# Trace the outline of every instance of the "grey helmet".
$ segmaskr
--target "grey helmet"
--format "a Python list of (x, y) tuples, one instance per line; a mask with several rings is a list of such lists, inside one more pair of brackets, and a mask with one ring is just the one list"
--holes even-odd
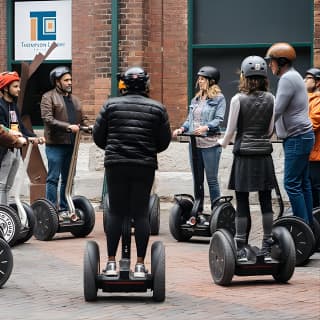
[(258, 56), (248, 56), (242, 61), (241, 68), (241, 72), (245, 77), (256, 76), (260, 76), (267, 77), (267, 64), (266, 62), (262, 57)]
[(316, 68), (311, 68), (307, 70), (305, 74), (306, 75), (308, 74), (314, 77), (315, 80), (320, 80), (320, 69)]
[(64, 66), (59, 66), (55, 68), (50, 72), (50, 81), (53, 86), (55, 86), (55, 83), (56, 79), (60, 79), (63, 75), (67, 74), (71, 74), (71, 70), (68, 67)]
[(198, 76), (202, 76), (209, 79), (210, 81), (211, 79), (215, 80), (216, 85), (219, 82), (220, 78), (220, 73), (218, 69), (214, 67), (210, 66), (204, 66), (202, 67), (201, 67), (197, 74)]

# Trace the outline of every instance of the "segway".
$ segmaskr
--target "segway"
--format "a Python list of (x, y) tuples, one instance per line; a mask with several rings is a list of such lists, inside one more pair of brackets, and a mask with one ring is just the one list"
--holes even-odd
[[(150, 195), (148, 210), (150, 226), (150, 234), (153, 235), (157, 235), (159, 234), (160, 226), (160, 200), (159, 196), (155, 193), (154, 193)], [(106, 225), (108, 218), (107, 218), (109, 214), (109, 200), (108, 193), (105, 193), (103, 204), (103, 222), (104, 230), (105, 234), (107, 232)], [(134, 220), (132, 220), (132, 227), (134, 227)]]
[(45, 198), (38, 199), (31, 205), (34, 213), (35, 219), (34, 235), (36, 239), (43, 241), (48, 241), (52, 239), (56, 233), (62, 233), (69, 232), (76, 237), (85, 237), (93, 230), (95, 222), (95, 211), (89, 200), (83, 196), (72, 196), (72, 187), (75, 174), (78, 151), (80, 143), (80, 132), (91, 132), (92, 128), (90, 127), (80, 127), (80, 130), (76, 134), (74, 148), (70, 165), (66, 187), (65, 195), (67, 200), (68, 208), (68, 214), (62, 217), (60, 212), (57, 209), (55, 205)]
[(2, 229), (0, 226), (0, 288), (6, 283), (10, 276), (13, 268), (13, 258), (12, 254), (11, 249), (8, 243), (5, 241)]
[(29, 204), (21, 201), (20, 196), (24, 178), (27, 172), (33, 146), (36, 140), (40, 143), (44, 143), (42, 139), (34, 138), (28, 138), (28, 145), (25, 157), (23, 161), (23, 176), (17, 179), (15, 192), (14, 197), (14, 202), (9, 204), (9, 206), (4, 205), (0, 205), (0, 225), (1, 223), (4, 238), (9, 245), (12, 246), (26, 242), (32, 237), (35, 223), (35, 220), (33, 211)]
[(94, 241), (87, 241), (84, 257), (84, 281), (83, 285), (84, 291), (84, 297), (86, 301), (95, 301), (97, 298), (98, 289), (102, 289), (103, 292), (145, 292), (149, 289), (153, 291), (153, 297), (154, 301), (161, 302), (165, 301), (165, 249), (163, 244), (161, 241), (157, 241), (152, 244), (151, 251), (151, 273), (146, 272), (145, 277), (141, 278), (134, 277), (134, 274), (130, 268), (131, 240), (131, 232), (132, 222), (127, 216), (122, 227), (122, 256), (119, 265), (119, 272), (117, 276), (108, 276), (105, 274), (100, 272), (100, 256), (98, 244)]
[(294, 272), (296, 260), (294, 243), (289, 231), (284, 227), (274, 227), (272, 232), (273, 242), (271, 253), (271, 259), (266, 260), (264, 255), (260, 251), (258, 247), (248, 244), (244, 247), (247, 253), (248, 261), (244, 261), (240, 262), (237, 258), (235, 240), (229, 230), (223, 228), (216, 231), (212, 236), (209, 249), (209, 262), (212, 278), (215, 283), (222, 286), (226, 286), (230, 284), (234, 275), (243, 276), (270, 275), (278, 282), (285, 283), (289, 281)]
[(277, 199), (279, 204), (280, 210), (278, 217), (274, 222), (273, 226), (281, 226), (286, 228), (290, 233), (293, 239), (295, 245), (296, 259), (296, 265), (299, 266), (305, 265), (309, 259), (316, 249), (316, 245), (320, 238), (317, 235), (317, 242), (315, 235), (319, 233), (319, 223), (314, 216), (314, 224), (318, 231), (314, 233), (310, 226), (301, 218), (296, 216), (290, 215), (284, 215), (284, 207), (282, 198), (279, 186), (275, 176), (275, 191), (277, 195)]
[[(235, 211), (231, 203), (232, 196), (225, 196), (215, 199), (212, 205), (212, 212), (210, 213), (203, 212), (200, 217), (199, 213), (200, 197), (199, 175), (197, 170), (194, 170), (194, 196), (187, 194), (175, 194), (174, 197), (175, 203), (170, 213), (169, 220), (169, 226), (172, 236), (178, 241), (187, 241), (194, 236), (210, 237), (215, 230), (221, 225), (227, 225), (234, 229), (234, 223)], [(191, 148), (192, 160), (193, 168), (197, 168), (196, 138), (204, 137), (190, 133), (184, 133), (178, 136), (184, 136), (189, 137)], [(190, 218), (192, 216), (196, 217), (197, 223), (193, 226), (186, 223)]]
[[(296, 254), (296, 265), (301, 266), (305, 264), (320, 245), (320, 226), (317, 220), (317, 215), (320, 215), (320, 209), (316, 207), (313, 211), (314, 220), (313, 218), (314, 231), (303, 219), (296, 216), (292, 216), (292, 211), (288, 211), (291, 215), (284, 215), (284, 205), (277, 179), (274, 173), (275, 181), (275, 188), (276, 200), (278, 203), (279, 209), (279, 213), (273, 224), (275, 226), (283, 226), (289, 231), (294, 241)], [(235, 233), (235, 223), (234, 216), (232, 209), (228, 209), (217, 215), (212, 216), (216, 218), (211, 220), (211, 229), (212, 233), (219, 228), (223, 227), (229, 231), (234, 237)], [(249, 219), (247, 234), (248, 236), (251, 228), (251, 219)]]

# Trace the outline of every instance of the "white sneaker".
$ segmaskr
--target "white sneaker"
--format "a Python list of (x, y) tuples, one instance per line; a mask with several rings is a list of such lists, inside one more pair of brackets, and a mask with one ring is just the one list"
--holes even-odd
[(141, 263), (137, 263), (135, 266), (134, 275), (134, 277), (139, 278), (145, 278), (147, 271), (146, 273), (145, 265)]
[(117, 276), (118, 274), (117, 270), (116, 269), (116, 262), (114, 261), (110, 261), (108, 262), (107, 263), (106, 267), (103, 271), (103, 273), (104, 273), (108, 276)]

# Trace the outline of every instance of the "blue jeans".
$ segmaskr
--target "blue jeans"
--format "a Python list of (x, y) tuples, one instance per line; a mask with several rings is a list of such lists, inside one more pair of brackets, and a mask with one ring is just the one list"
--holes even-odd
[[(200, 197), (200, 201), (199, 212), (203, 212), (204, 190), (204, 172), (206, 173), (206, 177), (209, 189), (210, 198), (211, 202), (211, 209), (214, 200), (220, 196), (220, 189), (218, 181), (218, 175), (219, 163), (221, 155), (222, 149), (221, 147), (213, 147), (209, 148), (196, 148), (197, 152), (198, 173), (199, 181), (197, 187), (194, 180), (194, 192), (196, 196), (196, 188), (199, 188)], [(190, 154), (190, 160), (193, 176), (194, 178), (194, 170), (192, 160), (191, 147), (189, 148)]]
[(311, 184), (309, 176), (309, 155), (314, 143), (314, 134), (311, 130), (311, 132), (297, 136), (286, 138), (283, 143), (285, 155), (284, 174), (284, 186), (289, 198), (292, 208), (293, 214), (296, 216), (301, 217), (306, 223), (313, 224), (312, 209), (312, 197)]
[(66, 185), (68, 177), (69, 169), (73, 151), (73, 145), (46, 145), (45, 149), (48, 162), (48, 172), (46, 182), (46, 198), (52, 202), (59, 209), (57, 196), (59, 179), (61, 175), (60, 192), (60, 210), (67, 210), (68, 208), (66, 199), (65, 194)]

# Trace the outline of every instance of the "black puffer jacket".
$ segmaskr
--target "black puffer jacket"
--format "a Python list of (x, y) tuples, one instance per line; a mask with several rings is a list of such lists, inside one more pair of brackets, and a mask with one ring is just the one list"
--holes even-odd
[(139, 164), (152, 167), (157, 168), (157, 153), (165, 150), (169, 145), (171, 138), (171, 132), (167, 113), (165, 107), (158, 102), (149, 98), (140, 95), (130, 94), (122, 97), (111, 98), (106, 101), (101, 110), (96, 120), (93, 130), (93, 139), (97, 146), (105, 150), (105, 159), (104, 163), (105, 167), (116, 164)]

